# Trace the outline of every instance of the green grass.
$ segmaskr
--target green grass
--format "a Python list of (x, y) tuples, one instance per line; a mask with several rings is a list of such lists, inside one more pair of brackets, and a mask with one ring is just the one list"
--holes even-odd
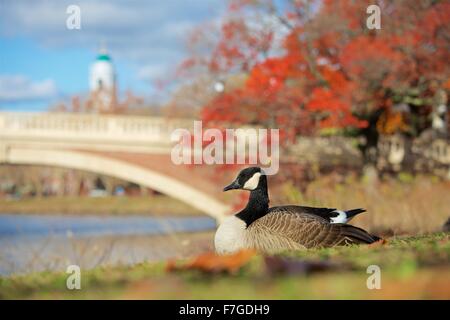
[[(204, 274), (197, 270), (181, 271), (171, 273), (165, 272), (165, 263), (145, 263), (133, 266), (103, 267), (82, 272), (82, 289), (71, 291), (65, 288), (67, 274), (46, 272), (0, 279), (0, 298), (5, 299), (23, 298), (28, 299), (91, 299), (95, 298), (118, 299), (291, 299), (369, 299), (373, 298), (402, 299), (450, 299), (450, 234), (438, 233), (416, 237), (404, 237), (392, 238), (384, 245), (330, 248), (283, 254), (282, 257), (291, 261), (326, 261), (336, 266), (330, 270), (306, 274), (302, 273), (276, 274), (269, 272), (262, 256), (257, 255), (236, 274)], [(367, 267), (374, 264), (381, 268), (381, 290), (369, 290), (365, 284), (369, 275), (366, 272)]]
[(86, 214), (109, 215), (124, 215), (128, 214), (139, 215), (201, 215), (202, 213), (182, 202), (164, 195), (153, 195), (155, 196), (127, 197), (58, 197), (36, 198), (25, 198), (17, 200), (5, 199), (0, 199), (0, 213), (48, 214)]

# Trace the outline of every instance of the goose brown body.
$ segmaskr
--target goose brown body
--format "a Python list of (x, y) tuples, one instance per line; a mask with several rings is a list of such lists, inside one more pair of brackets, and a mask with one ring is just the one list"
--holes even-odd
[(346, 224), (332, 224), (320, 216), (302, 212), (301, 207), (293, 206), (271, 207), (268, 213), (262, 217), (256, 220), (246, 229), (245, 238), (245, 247), (252, 248), (263, 252), (274, 253), (287, 250), (298, 250), (321, 247), (328, 247), (352, 244), (370, 244), (380, 239), (368, 233), (362, 229)]

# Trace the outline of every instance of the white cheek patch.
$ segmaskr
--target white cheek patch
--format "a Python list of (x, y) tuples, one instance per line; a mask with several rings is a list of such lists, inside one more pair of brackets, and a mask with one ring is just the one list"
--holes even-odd
[(259, 181), (261, 174), (260, 172), (257, 172), (244, 184), (243, 189), (248, 190), (254, 190), (258, 187)]

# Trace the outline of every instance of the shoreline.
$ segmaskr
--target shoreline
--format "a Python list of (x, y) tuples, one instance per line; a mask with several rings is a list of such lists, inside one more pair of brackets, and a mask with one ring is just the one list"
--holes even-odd
[[(142, 235), (112, 235), (72, 237), (50, 236), (40, 239), (31, 243), (27, 240), (21, 244), (27, 247), (28, 255), (19, 257), (21, 261), (15, 260), (9, 266), (7, 257), (15, 254), (22, 247), (17, 243), (8, 244), (3, 242), (0, 256), (5, 264), (0, 269), (0, 279), (21, 276), (26, 276), (42, 272), (64, 272), (69, 264), (75, 264), (86, 270), (91, 270), (97, 268), (133, 267), (142, 263), (159, 263), (171, 259), (185, 259), (213, 249), (213, 243), (214, 231), (208, 230), (201, 231), (186, 231), (164, 234)], [(59, 254), (64, 251), (64, 258)], [(35, 257), (30, 260), (31, 256)]]
[[(27, 238), (20, 242), (9, 241), (7, 237), (3, 239), (0, 259), (5, 263), (0, 269), (1, 276), (24, 275), (41, 271), (63, 271), (68, 260), (89, 270), (98, 266), (111, 267), (122, 265), (132, 266), (138, 263), (163, 261), (170, 258), (185, 258), (212, 249), (214, 231), (208, 230), (177, 231), (173, 230), (164, 234), (139, 234), (93, 235), (53, 234), (41, 236), (32, 242)], [(73, 218), (154, 218), (158, 219), (175, 218), (207, 218), (208, 216), (174, 199), (164, 196), (150, 196), (148, 197), (106, 197), (102, 198), (76, 197), (62, 197), (11, 199), (0, 199), (0, 217), (8, 215), (12, 217), (28, 216), (38, 218), (44, 217)], [(11, 259), (20, 250), (24, 250), (30, 254)], [(30, 256), (38, 257), (31, 260)]]
[(121, 196), (119, 197), (73, 197), (68, 196), (54, 197), (33, 197), (18, 199), (0, 199), (0, 214), (26, 214), (67, 215), (71, 214), (75, 215), (118, 216), (127, 216), (131, 215), (142, 216), (171, 216), (175, 217), (190, 216), (204, 216), (205, 214), (175, 199), (162, 195), (156, 196), (134, 197)]

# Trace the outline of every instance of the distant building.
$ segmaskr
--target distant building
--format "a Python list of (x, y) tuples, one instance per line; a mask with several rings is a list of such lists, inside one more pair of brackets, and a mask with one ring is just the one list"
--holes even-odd
[(90, 67), (89, 85), (90, 91), (87, 108), (92, 112), (114, 112), (117, 108), (117, 97), (116, 76), (114, 66), (111, 57), (103, 47), (100, 51), (96, 59)]
[(133, 94), (131, 90), (126, 90), (124, 99), (120, 102), (118, 95), (119, 89), (117, 85), (117, 77), (115, 68), (111, 57), (104, 46), (99, 52), (94, 62), (90, 65), (89, 72), (89, 93), (72, 96), (69, 103), (60, 102), (50, 107), (50, 110), (57, 112), (92, 113), (127, 114), (130, 107), (136, 109), (144, 107), (144, 99)]

